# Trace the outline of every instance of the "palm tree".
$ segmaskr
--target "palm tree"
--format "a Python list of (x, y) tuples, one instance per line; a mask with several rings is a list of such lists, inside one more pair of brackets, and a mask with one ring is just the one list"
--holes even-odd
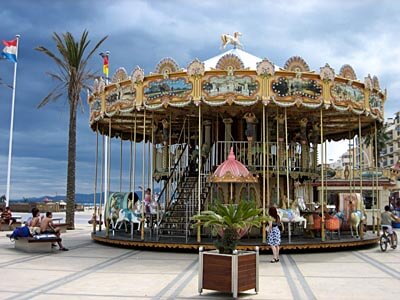
[(256, 208), (254, 202), (246, 201), (240, 201), (239, 204), (229, 204), (225, 205), (219, 202), (212, 206), (211, 210), (206, 211), (202, 211), (200, 215), (193, 216), (191, 220), (199, 221), (192, 226), (196, 228), (197, 226), (211, 227), (214, 234), (218, 234), (218, 240), (213, 243), (220, 251), (220, 253), (232, 253), (235, 249), (240, 238), (249, 231), (252, 226), (256, 227), (260, 227), (262, 223), (270, 220), (270, 216), (262, 216), (262, 209)]
[[(58, 52), (54, 53), (44, 46), (38, 46), (35, 50), (43, 53), (52, 59), (58, 68), (58, 73), (49, 72), (48, 75), (59, 83), (56, 86), (41, 102), (38, 106), (39, 109), (52, 101), (56, 101), (66, 92), (69, 105), (69, 124), (68, 147), (68, 157), (66, 199), (67, 197), (66, 218), (66, 222), (68, 225), (68, 229), (74, 229), (75, 193), (76, 143), (76, 131), (77, 111), (78, 105), (82, 106), (81, 91), (89, 88), (88, 84), (89, 80), (95, 78), (95, 74), (90, 71), (88, 67), (88, 61), (108, 36), (103, 37), (95, 46), (91, 51), (87, 50), (90, 43), (88, 36), (88, 31), (84, 30), (79, 40), (75, 40), (74, 36), (69, 31), (60, 35), (54, 32), (52, 38), (55, 43)], [(86, 56), (87, 51), (90, 51)]]

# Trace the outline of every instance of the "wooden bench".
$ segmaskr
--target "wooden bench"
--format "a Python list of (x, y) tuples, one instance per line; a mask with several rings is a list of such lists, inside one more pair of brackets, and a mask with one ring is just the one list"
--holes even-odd
[(20, 227), (22, 225), (21, 222), (16, 222), (12, 224), (10, 229), (9, 224), (3, 223), (1, 223), (0, 226), (0, 231), (11, 231), (18, 227)]
[[(56, 243), (61, 241), (61, 238), (59, 238), (53, 235), (50, 235), (53, 237), (45, 237), (41, 238), (33, 237), (17, 237), (19, 238), (14, 240), (15, 248), (16, 249), (26, 252), (51, 252), (53, 251), (52, 244)], [(7, 237), (10, 237), (10, 234), (7, 234)]]

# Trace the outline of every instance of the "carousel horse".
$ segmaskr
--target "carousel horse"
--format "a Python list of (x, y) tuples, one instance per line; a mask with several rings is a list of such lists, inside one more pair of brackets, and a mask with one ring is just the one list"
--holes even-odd
[[(366, 219), (365, 210), (364, 204), (361, 204), (362, 200), (358, 200), (360, 201), (357, 201), (357, 209), (351, 212), (350, 219), (350, 228), (352, 237), (359, 238), (359, 230), (361, 230), (362, 222)], [(355, 234), (354, 236), (353, 230), (354, 228)]]
[(242, 34), (239, 32), (234, 32), (234, 34), (233, 36), (229, 34), (222, 34), (221, 37), (222, 42), (221, 49), (225, 49), (226, 45), (228, 44), (232, 44), (236, 49), (236, 47), (242, 49), (243, 47), (244, 46), (240, 43), (239, 38)]
[(108, 219), (114, 236), (114, 234), (116, 229), (121, 229), (123, 223), (125, 226), (125, 231), (127, 231), (127, 226), (126, 222), (132, 223), (138, 223), (140, 228), (140, 219), (139, 221), (140, 213), (140, 202), (138, 197), (136, 193), (134, 195), (134, 199), (128, 199), (128, 208), (119, 209), (118, 197), (112, 195), (110, 207), (110, 213)]
[(305, 218), (300, 215), (300, 210), (304, 211), (306, 208), (306, 206), (303, 199), (301, 198), (297, 198), (297, 199), (293, 201), (290, 209), (282, 209), (278, 208), (277, 211), (281, 221), (283, 222), (302, 223), (304, 228), (306, 228), (307, 222)]
[(345, 215), (343, 211), (339, 211), (334, 213), (334, 217), (339, 219), (339, 222), (341, 228), (342, 226), (342, 225), (345, 221), (346, 223), (346, 220)]
[(127, 222), (132, 224), (131, 225), (132, 227), (134, 223), (138, 224), (138, 230), (140, 230), (141, 222), (140, 215), (141, 217), (140, 211), (138, 210), (132, 211), (129, 209), (122, 209), (119, 211), (119, 215), (114, 227), (113, 230), (119, 225), (118, 229), (121, 229), (123, 223), (124, 225), (125, 223), (125, 231), (127, 231)]
[(116, 197), (112, 197), (110, 208), (110, 213), (107, 219), (108, 219), (109, 223), (110, 224), (113, 231), (114, 231), (115, 227), (116, 227), (115, 220), (119, 219), (118, 218), (119, 207), (118, 206), (118, 201)]

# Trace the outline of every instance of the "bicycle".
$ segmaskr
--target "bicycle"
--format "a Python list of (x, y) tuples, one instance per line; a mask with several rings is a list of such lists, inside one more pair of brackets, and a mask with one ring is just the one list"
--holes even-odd
[(388, 233), (387, 228), (386, 226), (382, 226), (382, 229), (383, 231), (380, 237), (379, 241), (380, 247), (383, 252), (387, 250), (388, 244), (392, 246), (391, 247), (392, 249), (396, 249), (398, 240), (397, 237), (397, 235), (395, 231), (393, 231), (393, 243), (392, 245), (391, 235)]

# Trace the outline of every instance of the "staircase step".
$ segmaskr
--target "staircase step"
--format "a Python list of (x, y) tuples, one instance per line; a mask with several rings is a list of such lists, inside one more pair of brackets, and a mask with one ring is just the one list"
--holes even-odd
[(200, 190), (200, 195), (199, 197), (198, 176), (187, 176), (180, 182), (178, 184), (174, 199), (170, 204), (159, 225), (159, 237), (179, 237), (184, 238), (194, 232), (191, 227), (194, 222), (191, 219), (192, 216), (197, 215), (199, 204), (198, 200), (203, 201), (207, 198), (210, 191), (211, 184), (204, 181), (202, 182)]

